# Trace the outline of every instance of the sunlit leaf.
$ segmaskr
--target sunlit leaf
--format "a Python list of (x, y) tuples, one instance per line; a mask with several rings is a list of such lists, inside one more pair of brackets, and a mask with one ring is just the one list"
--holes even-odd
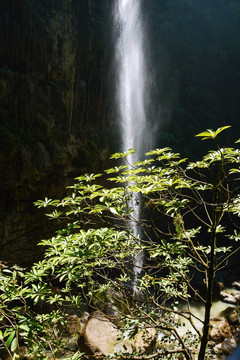
[(13, 352), (17, 349), (18, 345), (18, 341), (16, 337), (15, 337), (12, 342), (11, 345), (11, 351)]
[(213, 139), (215, 139), (219, 133), (220, 133), (226, 129), (230, 128), (232, 126), (224, 126), (219, 128), (215, 131), (214, 131), (210, 129), (207, 130), (196, 135), (194, 136), (198, 137), (202, 137), (202, 140)]
[(6, 347), (9, 348), (13, 339), (14, 338), (16, 333), (15, 330), (13, 330), (8, 337), (6, 341)]

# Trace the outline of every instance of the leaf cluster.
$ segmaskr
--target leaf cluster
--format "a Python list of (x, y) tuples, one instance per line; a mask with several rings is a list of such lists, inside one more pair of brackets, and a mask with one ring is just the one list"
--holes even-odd
[[(40, 245), (46, 248), (44, 259), (27, 271), (17, 268), (8, 269), (3, 266), (1, 270), (0, 300), (1, 324), (0, 343), (11, 354), (19, 353), (20, 339), (27, 347), (29, 352), (38, 358), (44, 358), (46, 346), (54, 352), (62, 348), (60, 330), (64, 323), (65, 309), (73, 309), (77, 312), (87, 303), (91, 310), (97, 308), (104, 312), (106, 307), (113, 307), (116, 315), (110, 320), (118, 322), (127, 334), (134, 334), (148, 327), (156, 329), (156, 337), (164, 332), (175, 341), (172, 353), (181, 351), (187, 360), (193, 358), (187, 342), (179, 334), (178, 329), (181, 316), (191, 324), (201, 340), (201, 331), (195, 326), (195, 316), (191, 309), (191, 294), (203, 302), (206, 308), (211, 308), (213, 282), (217, 272), (238, 249), (234, 244), (240, 237), (236, 219), (240, 213), (239, 182), (239, 150), (232, 148), (220, 148), (211, 151), (199, 161), (190, 162), (169, 148), (157, 149), (147, 152), (145, 160), (131, 163), (132, 149), (125, 153), (116, 153), (111, 158), (126, 161), (122, 165), (106, 170), (104, 174), (87, 174), (77, 177), (74, 185), (70, 186), (68, 195), (59, 200), (45, 198), (36, 202), (35, 205), (47, 209), (49, 218), (65, 225), (59, 229), (54, 237), (40, 241)], [(208, 284), (205, 297), (195, 289), (194, 277), (199, 273), (203, 283)], [(199, 134), (203, 139), (216, 139), (217, 135), (229, 126), (225, 126), (215, 131), (208, 130)], [(174, 306), (175, 301), (181, 301), (187, 304), (188, 311), (183, 312)], [(42, 315), (33, 308), (42, 303), (50, 309)], [(209, 317), (205, 317), (204, 324), (209, 322)]]

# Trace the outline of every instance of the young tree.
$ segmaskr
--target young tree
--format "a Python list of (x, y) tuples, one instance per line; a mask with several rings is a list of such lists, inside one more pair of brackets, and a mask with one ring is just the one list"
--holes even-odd
[[(235, 221), (240, 213), (239, 178), (240, 150), (232, 148), (222, 148), (216, 145), (216, 149), (209, 152), (198, 162), (189, 162), (167, 148), (150, 151), (146, 155), (147, 159), (133, 164), (129, 163), (133, 149), (123, 154), (117, 153), (111, 157), (120, 161), (119, 165), (105, 171), (105, 175), (86, 175), (78, 177), (76, 184), (70, 187), (70, 194), (61, 200), (46, 199), (35, 204), (39, 207), (48, 207), (54, 210), (47, 215), (52, 219), (56, 219), (63, 228), (59, 229), (55, 237), (40, 242), (47, 247), (44, 260), (33, 266), (32, 270), (25, 275), (29, 290), (36, 302), (40, 299), (51, 304), (80, 307), (86, 302), (93, 308), (100, 308), (103, 313), (106, 309), (106, 297), (115, 309), (114, 313), (106, 313), (114, 321), (120, 323), (124, 333), (131, 337), (141, 330), (154, 329), (154, 335), (151, 354), (125, 354), (120, 357), (140, 359), (159, 357), (177, 359), (180, 353), (187, 359), (205, 360), (208, 341), (210, 313), (212, 302), (214, 281), (217, 273), (231, 256), (238, 251), (234, 241), (240, 238), (239, 230)], [(204, 303), (205, 311), (202, 329), (197, 328), (195, 322), (196, 316), (191, 310), (191, 293)], [(181, 336), (179, 330), (180, 316), (191, 323), (195, 332), (189, 346), (189, 335)], [(211, 139), (216, 142), (217, 135), (229, 127), (225, 126), (215, 131), (209, 130), (197, 135), (203, 139)], [(197, 273), (205, 289), (206, 296), (196, 290), (194, 279)], [(182, 311), (174, 306), (176, 300), (185, 301), (188, 310)], [(163, 340), (160, 345), (156, 343), (160, 333)], [(57, 286), (59, 291), (54, 293), (52, 286)], [(144, 261), (136, 261), (140, 256)], [(197, 337), (197, 345), (193, 343)]]

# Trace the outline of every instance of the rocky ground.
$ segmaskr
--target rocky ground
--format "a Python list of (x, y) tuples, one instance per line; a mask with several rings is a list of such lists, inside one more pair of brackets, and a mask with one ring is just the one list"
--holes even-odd
[[(65, 335), (66, 347), (69, 353), (73, 353), (79, 351), (84, 353), (94, 358), (101, 356), (107, 356), (114, 353), (131, 353), (135, 352), (146, 353), (159, 352), (164, 351), (161, 342), (161, 336), (156, 342), (156, 330), (152, 328), (145, 329), (134, 336), (131, 340), (122, 338), (122, 334), (115, 324), (110, 321), (105, 315), (99, 311), (95, 311), (90, 314), (85, 312), (79, 317), (76, 315), (69, 315), (68, 320), (68, 331)], [(232, 285), (236, 289), (231, 291), (223, 291), (220, 293), (221, 301), (226, 303), (226, 308), (220, 312), (218, 316), (211, 319), (209, 337), (213, 350), (212, 359), (225, 360), (237, 347), (240, 343), (240, 323), (239, 318), (240, 310), (239, 306), (240, 302), (240, 282), (233, 282)], [(65, 358), (66, 354), (61, 357)], [(235, 360), (238, 358), (232, 358)]]

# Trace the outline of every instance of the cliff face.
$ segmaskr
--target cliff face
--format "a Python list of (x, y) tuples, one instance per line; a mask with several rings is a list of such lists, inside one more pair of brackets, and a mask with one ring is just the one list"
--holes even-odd
[[(42, 237), (51, 236), (52, 229), (48, 220), (33, 206), (33, 202), (44, 197), (60, 197), (67, 185), (73, 182), (73, 178), (81, 173), (102, 170), (111, 152), (119, 151), (117, 121), (113, 103), (114, 79), (112, 71), (113, 43), (111, 39), (111, 6), (116, 0), (0, 0), (0, 219), (0, 259), (27, 265), (41, 256), (35, 246)], [(215, 129), (223, 125), (233, 124), (232, 132), (228, 132), (224, 140), (225, 145), (232, 145), (239, 133), (240, 103), (239, 99), (240, 87), (240, 38), (239, 34), (240, 6), (236, 1), (227, 2), (216, 0), (199, 2), (186, 0), (177, 1), (165, 0), (142, 0), (144, 22), (148, 40), (145, 45), (149, 72), (149, 90), (146, 94), (147, 111), (149, 126), (154, 128), (156, 140), (153, 146), (160, 147), (169, 146), (183, 155), (195, 158), (203, 152), (202, 143), (194, 141), (194, 135), (207, 128)]]
[(32, 205), (33, 201), (46, 196), (59, 196), (65, 187), (76, 176), (83, 172), (100, 168), (109, 154), (108, 135), (107, 129), (111, 126), (110, 109), (107, 97), (107, 71), (109, 62), (105, 33), (106, 2), (92, 0), (16, 0), (2, 1), (0, 16), (0, 184), (0, 256), (2, 260), (27, 264), (37, 259), (39, 253), (34, 246), (49, 230), (49, 222), (44, 223), (42, 215)]

